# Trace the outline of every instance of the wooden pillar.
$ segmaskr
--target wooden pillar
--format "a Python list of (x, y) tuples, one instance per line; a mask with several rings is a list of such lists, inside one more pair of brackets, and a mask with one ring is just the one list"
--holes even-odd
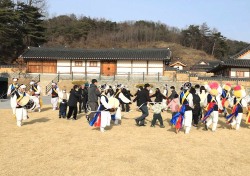
[(43, 74), (43, 69), (44, 65), (43, 67), (43, 61), (41, 61), (42, 71)]
[(72, 60), (70, 60), (70, 75), (72, 72)]
[(131, 60), (131, 67), (130, 65), (131, 69), (131, 76), (133, 72), (133, 60)]
[(147, 76), (148, 74), (148, 69), (149, 61), (147, 59)]
[(85, 76), (87, 73), (87, 60), (85, 60)]

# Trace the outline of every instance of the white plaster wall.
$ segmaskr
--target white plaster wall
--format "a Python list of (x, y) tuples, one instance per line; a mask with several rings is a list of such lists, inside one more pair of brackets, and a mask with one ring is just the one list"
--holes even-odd
[(100, 73), (100, 67), (87, 67), (87, 72), (90, 73)]
[(250, 59), (250, 53), (248, 53), (244, 55), (238, 58), (242, 59)]
[(147, 67), (147, 61), (133, 61), (133, 65), (131, 66), (136, 67)]
[(70, 73), (70, 67), (63, 67), (57, 66), (57, 73)]
[(163, 67), (163, 61), (149, 61), (148, 63), (148, 67)]
[(248, 72), (244, 72), (244, 77), (249, 77), (250, 75), (250, 73)]
[(147, 68), (132, 68), (132, 73), (135, 74), (143, 73), (143, 71), (146, 75), (147, 71)]
[(120, 73), (126, 73), (131, 72), (131, 68), (117, 67), (117, 71), (118, 75)]
[(158, 73), (158, 71), (161, 75), (163, 71), (163, 68), (148, 68), (148, 73)]
[(179, 68), (179, 70), (183, 70), (183, 66), (174, 66), (174, 68)]
[(81, 73), (85, 72), (85, 67), (72, 67), (72, 72), (74, 73), (78, 73), (76, 72)]
[(57, 66), (70, 66), (70, 60), (57, 60)]
[(236, 77), (236, 71), (231, 71), (231, 75), (229, 76), (233, 77)]
[(117, 60), (117, 68), (121, 67), (125, 67), (130, 68), (131, 66), (131, 61), (130, 60), (126, 61), (121, 60)]

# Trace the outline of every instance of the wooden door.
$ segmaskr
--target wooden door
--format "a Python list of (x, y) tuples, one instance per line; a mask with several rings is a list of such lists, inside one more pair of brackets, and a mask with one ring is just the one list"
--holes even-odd
[(102, 62), (101, 71), (102, 71), (101, 74), (105, 76), (112, 76), (116, 74), (116, 62), (112, 61), (104, 61), (106, 62)]
[(43, 61), (43, 73), (57, 73), (57, 61)]
[(28, 72), (33, 73), (41, 73), (42, 71), (42, 62), (40, 61), (28, 61)]
[(28, 61), (28, 71), (31, 73), (57, 73), (57, 61)]

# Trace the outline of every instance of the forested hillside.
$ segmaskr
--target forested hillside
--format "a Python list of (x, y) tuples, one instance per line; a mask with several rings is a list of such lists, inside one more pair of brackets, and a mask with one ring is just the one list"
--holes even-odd
[[(185, 58), (189, 56), (192, 58), (200, 57), (201, 58), (215, 58), (223, 60), (245, 48), (249, 44), (245, 42), (229, 40), (220, 32), (212, 27), (212, 29), (205, 23), (198, 25), (190, 25), (185, 29), (181, 29), (169, 26), (160, 22), (146, 21), (130, 21), (118, 22), (101, 19), (96, 19), (85, 16), (67, 15), (56, 16), (48, 19), (44, 18), (43, 14), (40, 7), (36, 6), (36, 4), (20, 2), (16, 4), (10, 0), (0, 0), (0, 56), (1, 62), (10, 63), (29, 46), (69, 47), (74, 48), (121, 48), (168, 47), (172, 50), (175, 57)], [(199, 50), (198, 55), (195, 54), (194, 50)]]

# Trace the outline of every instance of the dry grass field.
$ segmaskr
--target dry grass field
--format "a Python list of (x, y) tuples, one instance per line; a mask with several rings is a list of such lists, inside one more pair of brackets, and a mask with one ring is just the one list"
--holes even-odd
[(14, 119), (11, 115), (11, 109), (1, 110), (0, 127), (0, 175), (3, 176), (60, 176), (110, 175), (170, 175), (193, 176), (198, 175), (231, 176), (250, 175), (250, 127), (245, 124), (245, 116), (239, 131), (230, 130), (221, 116), (217, 131), (218, 132), (204, 131), (202, 127), (196, 129), (192, 128), (190, 134), (186, 135), (182, 132), (178, 134), (175, 134), (169, 123), (171, 114), (167, 112), (162, 113), (166, 128), (150, 127), (150, 123), (152, 119), (152, 112), (147, 119), (147, 127), (139, 127), (135, 126), (134, 118), (140, 115), (140, 112), (135, 111), (123, 114), (122, 124), (118, 126), (111, 126), (105, 133), (101, 133), (99, 130), (89, 126), (85, 118), (84, 114), (78, 115), (78, 121), (67, 120), (58, 118), (58, 111), (52, 111), (49, 106), (44, 106), (42, 113), (30, 113), (30, 117), (21, 128), (17, 127)]

